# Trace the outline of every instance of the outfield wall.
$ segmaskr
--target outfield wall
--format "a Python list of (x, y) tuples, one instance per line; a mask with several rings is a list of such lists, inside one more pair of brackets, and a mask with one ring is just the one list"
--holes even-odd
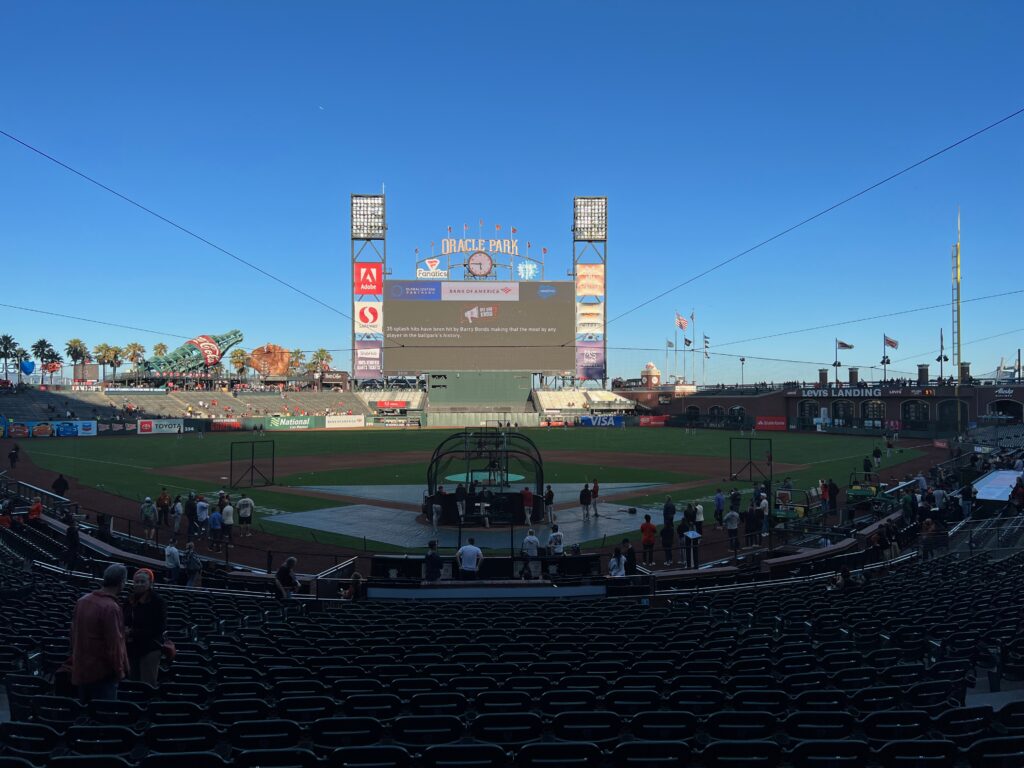
[(536, 427), (540, 425), (540, 413), (503, 413), (491, 411), (477, 411), (475, 412), (440, 413), (430, 412), (426, 413), (427, 425), (431, 427), (477, 427), (487, 422), (498, 421), (516, 423), (521, 427)]

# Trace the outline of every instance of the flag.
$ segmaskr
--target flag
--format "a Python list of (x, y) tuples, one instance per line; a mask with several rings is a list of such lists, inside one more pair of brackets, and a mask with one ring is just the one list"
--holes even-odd
[(532, 247), (532, 243), (529, 241), (528, 240), (526, 246), (528, 250)]
[(884, 340), (884, 346), (889, 348), (898, 349), (899, 345), (898, 341), (883, 334)]
[(513, 227), (510, 228), (511, 234), (517, 234), (517, 228)]
[(678, 328), (685, 331), (688, 327), (689, 324), (685, 317), (684, 317), (677, 312), (675, 314), (675, 323)]
[(465, 223), (464, 224), (463, 226), (464, 232), (468, 231), (469, 225)]
[(686, 347), (688, 347), (692, 346), (692, 340), (684, 336), (684, 343)]
[(695, 323), (695, 311), (693, 311), (691, 312), (690, 321), (693, 323)]
[(481, 218), (479, 221), (479, 226), (482, 227), (484, 223), (483, 219)]
[(452, 227), (449, 225), (447, 228), (448, 233), (451, 234), (452, 232)]
[(542, 254), (546, 255), (548, 253), (548, 249), (545, 247), (543, 248), (542, 249)]
[(674, 348), (675, 345), (674, 345), (672, 341), (666, 340), (666, 344), (668, 348)]
[(496, 232), (501, 230), (502, 226), (500, 224), (496, 224), (495, 226), (495, 230)]
[(415, 248), (414, 251), (415, 254), (417, 254), (419, 253), (419, 249), (417, 248)]
[(944, 352), (943, 330), (943, 329), (940, 328), (940, 354)]
[(706, 349), (709, 345), (709, 338), (706, 334), (704, 336), (703, 334), (704, 345)]
[(708, 350), (705, 347), (704, 354), (705, 359), (709, 359), (710, 357)]
[(837, 339), (836, 344), (837, 349), (844, 350), (849, 350), (854, 348), (854, 345), (848, 343)]

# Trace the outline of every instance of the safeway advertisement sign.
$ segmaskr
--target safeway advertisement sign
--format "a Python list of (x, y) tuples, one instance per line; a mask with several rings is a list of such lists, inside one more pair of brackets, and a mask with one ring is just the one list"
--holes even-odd
[(356, 329), (356, 333), (382, 333), (382, 312), (383, 302), (376, 302), (356, 301), (354, 307), (355, 311)]
[(755, 419), (755, 429), (758, 431), (787, 431), (787, 426), (786, 418), (782, 416), (757, 416)]
[(379, 295), (383, 293), (383, 265), (379, 263), (355, 263), (353, 280), (354, 294), (359, 295)]
[(150, 419), (148, 420), (138, 420), (137, 425), (137, 433), (141, 435), (168, 434), (177, 434), (183, 432), (183, 419)]

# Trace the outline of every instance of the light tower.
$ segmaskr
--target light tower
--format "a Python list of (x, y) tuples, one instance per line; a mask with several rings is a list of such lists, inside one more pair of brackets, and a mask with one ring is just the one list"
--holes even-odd
[(357, 379), (378, 378), (383, 376), (383, 286), (386, 273), (386, 239), (385, 198), (383, 194), (377, 195), (351, 194), (351, 257), (353, 270), (351, 351), (353, 377)]
[(957, 222), (957, 240), (952, 249), (952, 316), (953, 344), (953, 366), (956, 372), (958, 383), (963, 383), (961, 371), (961, 260), (960, 233), (960, 213), (958, 209)]
[(584, 333), (584, 328), (577, 326), (576, 331), (576, 377), (580, 379), (601, 379), (603, 389), (607, 383), (607, 339), (606, 335), (607, 315), (606, 291), (607, 267), (607, 197), (575, 197), (573, 221), (573, 269), (578, 319), (582, 308), (589, 313), (599, 312), (601, 319), (601, 334)]

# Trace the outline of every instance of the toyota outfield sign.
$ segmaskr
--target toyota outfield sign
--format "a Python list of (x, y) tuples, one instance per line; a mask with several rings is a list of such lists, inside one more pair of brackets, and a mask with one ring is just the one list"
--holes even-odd
[(184, 424), (182, 419), (148, 419), (137, 421), (137, 433), (141, 435), (168, 434), (178, 434), (184, 431)]

